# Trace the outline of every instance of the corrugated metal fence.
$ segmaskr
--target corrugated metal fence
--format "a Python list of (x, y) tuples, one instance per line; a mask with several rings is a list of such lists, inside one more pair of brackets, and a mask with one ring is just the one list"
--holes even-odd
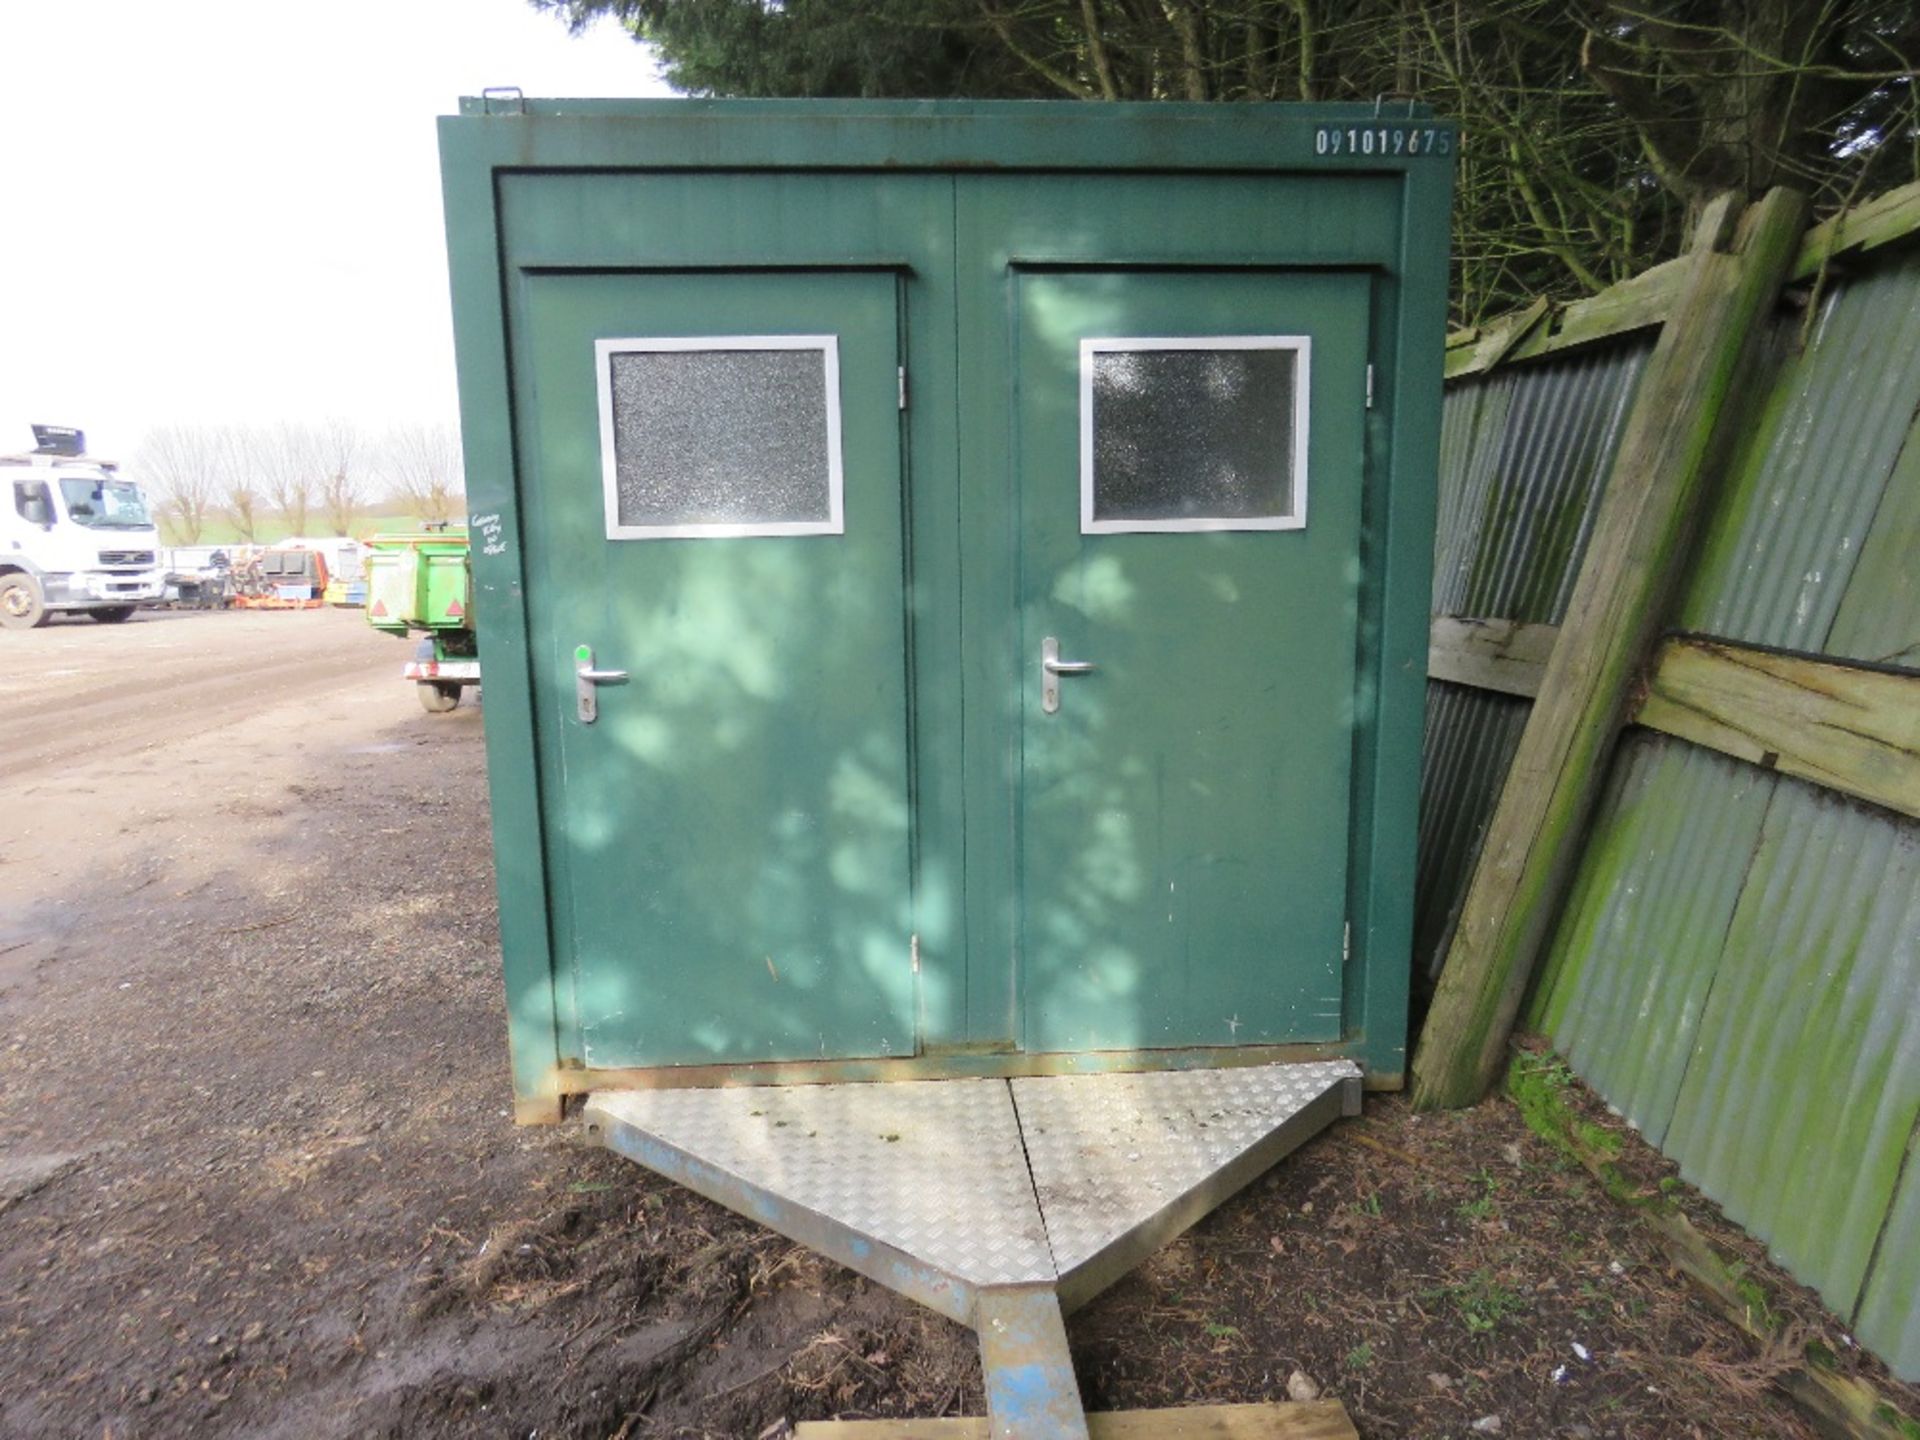
[[(1439, 614), (1557, 624), (1562, 619), (1626, 414), (1653, 340), (1645, 335), (1608, 347), (1453, 384), (1447, 394), (1443, 418), (1433, 611)], [(1416, 953), (1434, 974), (1445, 953), (1485, 831), (1524, 726), (1531, 702), (1499, 693), (1434, 680), (1430, 685), (1424, 744), (1419, 871), (1416, 883)]]
[[(1534, 993), (1530, 1017), (1583, 1076), (1841, 1316), (1907, 1380), (1920, 1376), (1920, 823), (1662, 735), (1627, 732)], [(1698, 549), (1673, 628), (1746, 643), (1920, 670), (1920, 261), (1910, 250), (1829, 288), (1813, 314), (1781, 317), (1745, 410), (1751, 419)], [(1651, 337), (1644, 333), (1453, 382), (1446, 403), (1435, 614), (1559, 622)], [(1429, 688), (1417, 933), (1422, 964), (1438, 968), (1530, 702), (1436, 681)]]

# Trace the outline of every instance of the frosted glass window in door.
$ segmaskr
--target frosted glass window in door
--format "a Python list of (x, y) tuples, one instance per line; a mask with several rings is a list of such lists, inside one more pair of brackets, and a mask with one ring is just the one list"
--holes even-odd
[(1309, 340), (1296, 336), (1229, 336), (1223, 337), (1086, 339), (1081, 350), (1081, 435), (1082, 529), (1086, 533), (1285, 529), (1305, 526)]
[(635, 539), (838, 534), (843, 532), (837, 340), (831, 336), (760, 336), (599, 340), (601, 449), (609, 539)]

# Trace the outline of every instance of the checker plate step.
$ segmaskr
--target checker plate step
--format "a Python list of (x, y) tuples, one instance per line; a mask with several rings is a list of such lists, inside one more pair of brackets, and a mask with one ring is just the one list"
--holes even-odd
[(1347, 1060), (1218, 1069), (987, 1079), (603, 1092), (591, 1096), (585, 1112), (603, 1143), (958, 1319), (982, 1288), (1024, 1284), (1063, 1285), (1063, 1298), (1079, 1304), (1342, 1113), (1357, 1113), (1361, 1072)]

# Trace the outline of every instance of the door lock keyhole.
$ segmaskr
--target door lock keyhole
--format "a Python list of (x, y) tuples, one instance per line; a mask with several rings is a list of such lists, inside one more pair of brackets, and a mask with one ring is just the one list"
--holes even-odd
[(1097, 667), (1094, 662), (1064, 660), (1060, 658), (1057, 637), (1048, 636), (1043, 639), (1041, 660), (1042, 678), (1042, 707), (1044, 713), (1053, 714), (1060, 709), (1060, 677), (1064, 675), (1086, 675), (1094, 672)]

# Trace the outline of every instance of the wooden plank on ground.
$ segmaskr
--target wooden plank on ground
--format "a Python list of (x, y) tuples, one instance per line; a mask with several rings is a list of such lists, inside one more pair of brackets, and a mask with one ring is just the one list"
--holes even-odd
[(1429, 678), (1525, 697), (1536, 697), (1559, 627), (1499, 619), (1435, 616), (1430, 628)]
[[(1143, 1411), (1094, 1413), (1088, 1416), (1091, 1440), (1358, 1440), (1358, 1434), (1339, 1401), (1203, 1406)], [(925, 1420), (883, 1420), (804, 1422), (796, 1427), (794, 1440), (989, 1440), (988, 1422), (984, 1417)]]
[(1413, 1064), (1413, 1099), (1423, 1108), (1476, 1102), (1503, 1071), (1508, 1036), (1575, 860), (1635, 684), (1658, 634), (1712, 475), (1744, 417), (1731, 405), (1800, 243), (1807, 213), (1804, 196), (1776, 188), (1739, 218), (1731, 196), (1710, 205), (1687, 261), (1681, 291), (1643, 375), (1614, 463), (1568, 609), (1476, 865)]
[(1665, 642), (1647, 692), (1634, 718), (1639, 724), (1920, 818), (1920, 674), (1902, 674), (1764, 651), (1685, 636)]

